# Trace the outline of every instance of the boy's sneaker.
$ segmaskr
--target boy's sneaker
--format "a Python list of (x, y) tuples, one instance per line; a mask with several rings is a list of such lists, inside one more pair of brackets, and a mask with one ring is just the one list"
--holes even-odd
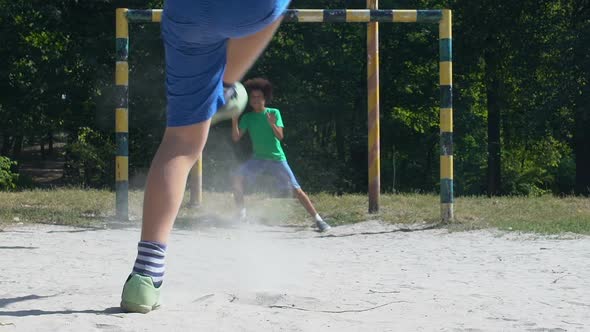
[(238, 215), (238, 220), (241, 222), (247, 222), (247, 213), (245, 208), (243, 208), (239, 210)]
[(147, 313), (159, 307), (160, 289), (154, 286), (152, 278), (150, 277), (137, 274), (134, 274), (129, 276), (123, 288), (121, 304), (120, 305), (123, 310), (127, 312), (142, 313)]
[(226, 102), (225, 105), (218, 109), (211, 119), (211, 125), (215, 124), (221, 121), (228, 120), (240, 115), (244, 110), (247, 104), (248, 100), (248, 95), (246, 90), (242, 84), (236, 81), (232, 86), (224, 87), (224, 98)]
[(316, 220), (316, 226), (320, 232), (325, 232), (331, 229), (331, 227), (329, 224), (322, 220)]

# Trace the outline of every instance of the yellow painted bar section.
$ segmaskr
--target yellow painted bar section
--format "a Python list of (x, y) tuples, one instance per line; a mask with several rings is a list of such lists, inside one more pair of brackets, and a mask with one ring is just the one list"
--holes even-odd
[(323, 11), (319, 10), (298, 10), (298, 22), (323, 22)]
[(417, 10), (394, 10), (393, 15), (393, 22), (408, 23), (412, 23), (417, 21)]
[(347, 10), (346, 13), (346, 21), (349, 22), (366, 22), (370, 21), (370, 10), (359, 10), (353, 11)]
[(116, 38), (127, 38), (129, 37), (128, 26), (128, 21), (126, 17), (126, 12), (129, 10), (125, 8), (119, 8), (117, 9), (116, 10)]
[(452, 38), (452, 14), (451, 10), (445, 9), (443, 11), (442, 9), (443, 17), (441, 21), (440, 20), (439, 29), (439, 38), (442, 39), (448, 39)]
[[(369, 162), (369, 186), (370, 188), (374, 183), (375, 185), (375, 181), (379, 182), (380, 178), (380, 164), (379, 151), (378, 151), (376, 156), (374, 157), (375, 159)], [(376, 129), (372, 131), (374, 132), (369, 134), (369, 141), (374, 141), (379, 139), (379, 134)], [(373, 188), (368, 189), (373, 192), (378, 196), (379, 195), (377, 189)], [(375, 145), (369, 145), (369, 152), (375, 149)], [(380, 189), (380, 185), (376, 188)], [(377, 151), (380, 148), (377, 146)]]
[(440, 156), (440, 178), (443, 179), (453, 179), (453, 156)]
[(162, 16), (162, 10), (159, 10), (155, 9), (153, 10), (152, 11), (152, 22), (161, 22)]
[(127, 61), (117, 61), (116, 64), (116, 76), (115, 81), (116, 85), (123, 86), (127, 86), (128, 84), (128, 78), (129, 74), (128, 63)]
[(440, 110), (440, 131), (443, 132), (453, 132), (453, 109), (451, 108), (443, 108), (441, 109)]
[(127, 133), (128, 131), (128, 113), (127, 109), (123, 108), (117, 108), (116, 111), (116, 128), (115, 128), (117, 133)]
[(116, 180), (117, 182), (124, 181), (128, 181), (128, 157), (126, 156), (117, 156), (116, 159)]
[(452, 79), (452, 62), (448, 61), (442, 61), (444, 62), (440, 62), (439, 71), (440, 69), (440, 85), (451, 85), (453, 84)]

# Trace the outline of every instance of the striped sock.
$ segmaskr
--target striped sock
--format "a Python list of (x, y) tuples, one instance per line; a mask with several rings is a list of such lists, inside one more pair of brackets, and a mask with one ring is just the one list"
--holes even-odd
[(140, 241), (138, 244), (138, 254), (134, 265), (132, 274), (139, 274), (151, 277), (155, 287), (159, 287), (162, 283), (165, 269), (165, 262), (164, 264), (165, 257), (166, 245), (161, 243), (145, 241)]

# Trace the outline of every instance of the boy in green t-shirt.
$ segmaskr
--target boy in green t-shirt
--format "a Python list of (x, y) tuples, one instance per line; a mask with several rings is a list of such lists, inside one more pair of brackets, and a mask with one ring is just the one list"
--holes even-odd
[(234, 177), (234, 197), (242, 219), (246, 217), (246, 210), (244, 206), (244, 182), (246, 178), (253, 180), (262, 173), (269, 173), (284, 184), (288, 184), (293, 190), (294, 195), (315, 220), (316, 227), (323, 233), (331, 228), (318, 214), (306, 193), (302, 190), (289, 166), (280, 142), (284, 136), (282, 119), (279, 110), (266, 107), (266, 102), (272, 98), (272, 86), (268, 80), (257, 78), (244, 82), (249, 94), (249, 103), (254, 111), (243, 115), (241, 119), (237, 117), (232, 119), (232, 138), (234, 142), (238, 142), (247, 131), (252, 141), (254, 156), (241, 166)]

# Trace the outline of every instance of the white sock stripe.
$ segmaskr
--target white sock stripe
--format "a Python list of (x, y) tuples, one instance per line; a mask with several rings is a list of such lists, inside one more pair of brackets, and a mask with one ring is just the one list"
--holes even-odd
[(142, 251), (151, 252), (157, 253), (161, 255), (165, 255), (165, 251), (163, 250), (158, 249), (149, 247), (138, 246), (138, 251)]
[[(164, 259), (165, 255), (161, 252), (156, 251), (143, 248), (141, 248), (136, 252), (139, 254), (145, 254), (146, 256), (150, 256), (151, 259)], [(154, 257), (151, 256), (156, 256)]]
[(134, 268), (140, 269), (157, 273), (164, 272), (165, 272), (165, 267), (162, 267), (158, 268), (143, 264), (137, 263), (137, 261), (134, 265)]
[(150, 268), (157, 269), (161, 269), (165, 267), (165, 264), (159, 264), (162, 266), (158, 266), (154, 264), (151, 264), (151, 262), (146, 262), (140, 259), (137, 259), (134, 264), (141, 265), (149, 266)]
[(163, 264), (165, 260), (165, 257), (154, 257), (146, 255), (144, 254), (146, 253), (138, 253), (137, 258), (141, 260), (155, 263), (159, 264)]
[(136, 259), (135, 264), (141, 265), (145, 265), (151, 267), (149, 268), (154, 268), (159, 269), (164, 267), (165, 266), (163, 261), (160, 262), (162, 266), (157, 266), (153, 264), (150, 264), (153, 262), (146, 262), (139, 257)]

